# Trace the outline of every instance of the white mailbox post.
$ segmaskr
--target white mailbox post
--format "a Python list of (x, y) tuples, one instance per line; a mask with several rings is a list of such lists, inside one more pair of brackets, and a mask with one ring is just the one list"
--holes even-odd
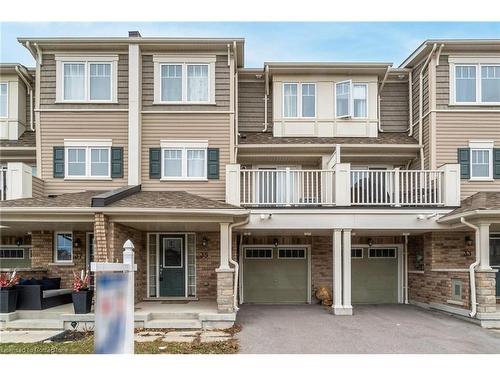
[(137, 266), (134, 262), (134, 244), (128, 239), (123, 246), (123, 263), (105, 263), (91, 262), (91, 271), (97, 272), (97, 280), (95, 318), (95, 347), (96, 353), (105, 354), (134, 354), (134, 272), (137, 270)]

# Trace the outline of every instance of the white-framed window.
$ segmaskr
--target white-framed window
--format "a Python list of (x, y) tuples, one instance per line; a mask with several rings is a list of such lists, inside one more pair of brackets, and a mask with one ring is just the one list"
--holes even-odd
[(368, 251), (368, 258), (396, 258), (396, 248), (388, 248), (378, 247), (376, 248), (369, 248)]
[(262, 247), (253, 247), (251, 248), (245, 248), (245, 258), (248, 259), (272, 259), (273, 257), (273, 250), (272, 248)]
[(92, 141), (74, 140), (65, 140), (65, 179), (111, 179), (111, 140)]
[(24, 249), (22, 248), (1, 248), (0, 251), (0, 259), (24, 259)]
[(356, 259), (362, 259), (363, 257), (363, 248), (352, 248), (351, 251), (351, 258)]
[(63, 103), (112, 103), (117, 101), (117, 76), (118, 56), (75, 56), (71, 55), (65, 56), (56, 55), (56, 101)]
[(500, 105), (500, 57), (453, 57), (449, 57), (450, 69), (450, 105)]
[(154, 68), (154, 104), (215, 104), (215, 56), (177, 56), (157, 55), (153, 56)]
[(167, 180), (207, 180), (207, 157), (208, 141), (185, 141), (179, 142), (161, 141), (162, 155), (162, 179)]
[(283, 83), (283, 118), (316, 118), (316, 83)]
[(73, 234), (70, 232), (55, 232), (54, 237), (54, 261), (63, 263), (66, 262), (73, 262)]
[(349, 117), (354, 118), (368, 118), (368, 84), (364, 83), (359, 83), (349, 80), (336, 83), (335, 86), (335, 93), (336, 115), (337, 118), (345, 118)]
[(0, 85), (0, 118), (7, 118), (8, 116), (8, 106), (9, 102), (8, 97), (8, 83), (6, 82), (1, 82)]
[(305, 259), (306, 257), (306, 249), (304, 248), (288, 247), (280, 247), (278, 250), (278, 259)]
[(488, 140), (469, 140), (470, 156), (470, 180), (491, 180), (493, 177), (493, 155), (494, 141)]

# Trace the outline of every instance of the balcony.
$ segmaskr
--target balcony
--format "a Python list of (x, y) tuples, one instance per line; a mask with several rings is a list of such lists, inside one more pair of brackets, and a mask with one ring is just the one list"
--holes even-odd
[(446, 164), (436, 170), (351, 170), (349, 163), (338, 163), (331, 169), (326, 170), (260, 169), (242, 169), (236, 164), (227, 166), (226, 194), (228, 203), (246, 207), (335, 207), (362, 206), (397, 207), (450, 207), (459, 206), (460, 192), (459, 164)]

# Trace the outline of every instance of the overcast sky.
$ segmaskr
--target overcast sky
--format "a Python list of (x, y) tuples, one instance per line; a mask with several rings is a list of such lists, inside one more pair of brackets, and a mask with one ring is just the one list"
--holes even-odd
[(401, 23), (356, 23), (352, 22), (312, 23), (249, 23), (219, 23), (167, 22), (163, 23), (141, 22), (77, 23), (52, 23), (0, 23), (0, 62), (19, 62), (27, 66), (34, 66), (34, 62), (28, 51), (17, 42), (16, 37), (67, 36), (126, 36), (129, 30), (139, 30), (143, 36), (230, 37), (245, 37), (245, 67), (261, 67), (264, 61), (366, 61), (393, 62), (397, 67), (424, 39), (449, 38), (500, 38), (500, 23), (419, 23), (415, 22)]

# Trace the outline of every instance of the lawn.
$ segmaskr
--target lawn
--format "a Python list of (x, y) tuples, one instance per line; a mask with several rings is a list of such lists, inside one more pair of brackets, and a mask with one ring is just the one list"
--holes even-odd
[[(233, 354), (238, 352), (239, 347), (236, 339), (231, 339), (223, 342), (203, 343), (196, 340), (192, 343), (166, 343), (159, 340), (151, 342), (135, 342), (135, 354)], [(89, 333), (81, 336), (76, 339), (69, 341), (56, 340), (48, 343), (6, 343), (0, 344), (0, 354), (93, 354), (94, 346), (93, 339), (93, 335)]]

